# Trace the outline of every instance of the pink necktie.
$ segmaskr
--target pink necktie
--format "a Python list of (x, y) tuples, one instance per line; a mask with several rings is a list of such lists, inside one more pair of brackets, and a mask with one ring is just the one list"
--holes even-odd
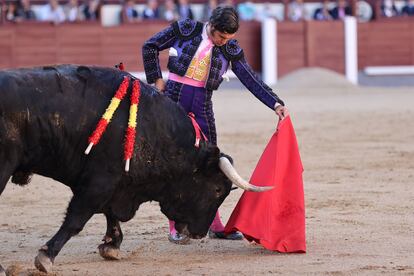
[(206, 46), (201, 50), (199, 56), (199, 60), (203, 59), (211, 48), (212, 48), (213, 44), (209, 38), (207, 41), (207, 42)]

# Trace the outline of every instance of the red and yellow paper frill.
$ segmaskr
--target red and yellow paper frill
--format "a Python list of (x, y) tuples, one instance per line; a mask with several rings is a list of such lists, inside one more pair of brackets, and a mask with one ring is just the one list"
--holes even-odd
[[(116, 92), (104, 114), (103, 114), (91, 136), (90, 136), (88, 140), (89, 144), (86, 150), (85, 149), (85, 154), (89, 154), (93, 146), (98, 144), (101, 138), (112, 118), (120, 103), (125, 96), (126, 95), (130, 79), (126, 75)], [(126, 162), (125, 171), (129, 171), (129, 167), (130, 159), (132, 158), (135, 141), (136, 133), (137, 117), (138, 107), (140, 95), (140, 85), (138, 80), (135, 80), (133, 83), (132, 93), (130, 99), (131, 103), (130, 105), (128, 127), (126, 131), (125, 139), (124, 152), (124, 158)]]
[(137, 116), (139, 102), (140, 96), (140, 86), (139, 81), (135, 80), (133, 84), (132, 92), (130, 98), (130, 105), (129, 116), (128, 127), (126, 132), (124, 150), (124, 158), (126, 162), (125, 169), (127, 171), (129, 171), (129, 164), (133, 154), (135, 139), (136, 134)]

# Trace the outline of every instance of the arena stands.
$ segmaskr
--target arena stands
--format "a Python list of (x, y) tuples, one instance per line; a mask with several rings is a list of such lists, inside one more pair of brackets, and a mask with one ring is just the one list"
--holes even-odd
[[(202, 20), (208, 19), (208, 3), (211, 2), (213, 6), (222, 3), (215, 0), (211, 1), (205, 0), (158, 0), (1, 0), (1, 22), (6, 23), (26, 20), (47, 21), (52, 21), (56, 23), (90, 20), (90, 21), (99, 20), (103, 26), (112, 26), (130, 22), (122, 16), (122, 7), (130, 4), (129, 12), (133, 13), (134, 20), (157, 19), (173, 20), (179, 18), (187, 17)], [(229, 1), (238, 7), (241, 20), (262, 20), (269, 17), (282, 21), (321, 20), (330, 20), (341, 19), (347, 15), (353, 15), (364, 21), (394, 17), (408, 17), (414, 15), (414, 0), (353, 0), (317, 1), (302, 0), (242, 1)], [(164, 15), (165, 9), (170, 10), (169, 16)]]

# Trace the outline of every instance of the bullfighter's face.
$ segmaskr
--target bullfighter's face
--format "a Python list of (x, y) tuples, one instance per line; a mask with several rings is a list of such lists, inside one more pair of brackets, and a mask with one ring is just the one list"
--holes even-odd
[(230, 34), (229, 33), (221, 32), (217, 30), (212, 27), (208, 26), (208, 35), (213, 44), (217, 46), (222, 46), (226, 44), (230, 39), (233, 39), (236, 35), (236, 33)]

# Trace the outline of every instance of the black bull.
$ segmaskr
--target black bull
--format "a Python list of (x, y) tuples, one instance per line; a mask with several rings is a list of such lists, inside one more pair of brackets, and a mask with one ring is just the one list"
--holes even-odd
[(131, 220), (141, 203), (153, 200), (159, 202), (162, 212), (170, 219), (176, 221), (176, 229), (198, 239), (205, 236), (219, 206), (230, 192), (231, 182), (219, 168), (219, 158), (223, 155), (216, 146), (202, 142), (199, 148), (194, 147), (195, 133), (191, 122), (181, 107), (141, 81), (141, 95), (138, 114), (136, 144), (129, 173), (124, 172), (123, 146), (129, 113), (129, 97), (125, 97), (114, 116), (99, 144), (94, 147), (89, 155), (84, 154), (90, 135), (124, 77), (130, 74), (113, 68), (108, 68), (62, 65), (62, 66), (0, 71), (0, 195), (11, 176), (12, 183), (26, 185), (33, 173), (52, 178), (70, 187), (73, 193), (63, 224), (58, 231), (39, 251), (34, 264), (41, 270), (46, 271), (51, 269), (54, 259), (67, 241), (82, 230), (87, 221), (95, 214), (102, 213), (107, 217), (107, 227), (104, 242), (100, 247), (100, 254), (106, 258), (116, 258), (123, 238), (119, 222)]

